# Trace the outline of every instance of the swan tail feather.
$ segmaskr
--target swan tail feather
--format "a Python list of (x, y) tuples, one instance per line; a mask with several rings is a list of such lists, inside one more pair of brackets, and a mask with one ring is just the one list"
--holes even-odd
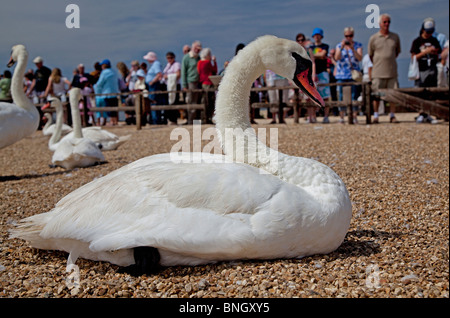
[(131, 135), (127, 135), (125, 136), (121, 136), (119, 137), (113, 141), (104, 141), (106, 142), (99, 141), (101, 148), (99, 147), (102, 151), (116, 150), (116, 149), (131, 138)]
[(130, 134), (131, 135), (121, 136), (119, 138), (119, 142), (118, 144), (120, 145), (125, 142), (129, 140), (130, 139), (132, 135)]
[(16, 226), (16, 227), (10, 230), (10, 238), (19, 238), (30, 242), (32, 246), (39, 245), (38, 243), (46, 240), (40, 235), (47, 222), (47, 213), (43, 213), (26, 218), (20, 221)]
[(130, 139), (132, 135), (130, 133), (129, 135), (121, 136), (120, 135), (119, 140), (124, 141), (126, 141)]

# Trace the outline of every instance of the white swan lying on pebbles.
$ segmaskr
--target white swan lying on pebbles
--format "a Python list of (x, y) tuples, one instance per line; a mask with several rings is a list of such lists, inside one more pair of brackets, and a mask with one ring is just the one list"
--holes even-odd
[[(68, 263), (73, 264), (78, 257), (106, 261), (126, 267), (126, 271), (136, 275), (155, 272), (160, 266), (203, 264), (226, 260), (253, 259), (297, 258), (313, 254), (330, 253), (342, 243), (349, 227), (351, 216), (351, 204), (346, 187), (337, 174), (327, 166), (311, 159), (290, 156), (271, 149), (256, 139), (249, 122), (249, 92), (254, 79), (268, 69), (294, 81), (300, 89), (319, 105), (324, 104), (311, 79), (311, 62), (306, 52), (298, 43), (272, 36), (264, 36), (255, 40), (239, 52), (230, 63), (220, 84), (216, 104), (217, 131), (222, 140), (225, 156), (200, 153), (184, 153), (177, 157), (191, 162), (173, 163), (170, 154), (154, 155), (138, 160), (89, 183), (74, 191), (59, 201), (52, 211), (23, 219), (12, 232), (12, 236), (28, 240), (34, 248), (65, 250), (70, 253)], [(255, 151), (266, 154), (270, 160), (250, 162), (249, 157)], [(242, 134), (236, 134), (232, 143), (224, 140), (227, 129), (242, 130)], [(245, 137), (253, 148), (235, 148)]]

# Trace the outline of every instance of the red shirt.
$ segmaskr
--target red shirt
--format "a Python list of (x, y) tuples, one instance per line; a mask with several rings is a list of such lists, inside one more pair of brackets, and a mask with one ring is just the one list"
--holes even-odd
[(212, 64), (211, 61), (207, 60), (200, 60), (197, 65), (197, 69), (199, 74), (199, 80), (201, 84), (209, 85), (213, 85), (209, 78), (210, 75), (216, 75), (217, 73), (217, 65), (216, 63)]

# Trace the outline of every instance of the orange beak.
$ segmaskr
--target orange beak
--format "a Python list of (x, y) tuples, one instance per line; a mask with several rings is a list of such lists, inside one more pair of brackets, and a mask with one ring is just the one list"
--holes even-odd
[(14, 65), (15, 63), (15, 62), (12, 57), (11, 55), (9, 62), (8, 61), (7, 66), (8, 68)]
[(51, 105), (51, 103), (50, 102), (46, 103), (43, 107), (42, 105), (41, 110), (44, 110), (50, 107)]
[(306, 69), (306, 70), (296, 75), (300, 89), (307, 95), (320, 107), (324, 107), (326, 105), (325, 104), (322, 98), (314, 85), (311, 80), (311, 76), (309, 74), (309, 69)]

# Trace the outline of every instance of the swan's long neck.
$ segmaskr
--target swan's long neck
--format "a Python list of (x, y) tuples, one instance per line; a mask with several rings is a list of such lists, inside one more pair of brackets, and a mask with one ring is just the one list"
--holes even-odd
[(80, 93), (78, 88), (72, 88), (73, 91), (70, 92), (70, 103), (72, 119), (72, 123), (74, 135), (75, 138), (83, 138), (81, 121), (79, 109)]
[(24, 51), (19, 54), (13, 76), (11, 82), (11, 92), (14, 103), (18, 106), (28, 111), (33, 113), (34, 115), (39, 116), (39, 114), (36, 108), (32, 102), (28, 98), (24, 92), (23, 87), (23, 80), (27, 64), (28, 59), (28, 55), (26, 51)]
[(225, 74), (220, 84), (216, 101), (216, 126), (223, 150), (226, 156), (234, 161), (238, 161), (262, 168), (267, 171), (273, 174), (277, 174), (278, 166), (278, 160), (282, 154), (268, 147), (258, 139), (253, 128), (251, 128), (249, 117), (249, 99), (251, 87), (256, 78), (264, 73), (265, 69), (261, 61), (248, 51), (241, 51), (233, 60), (226, 69)]
[(50, 113), (45, 113), (44, 115), (47, 119), (47, 121), (44, 127), (43, 126), (43, 130), (48, 129), (53, 123), (53, 118)]
[(56, 144), (60, 141), (62, 133), (62, 129), (64, 117), (61, 101), (57, 101), (55, 108), (56, 108), (56, 120), (54, 132), (51, 137), (49, 141), (49, 148), (53, 150), (55, 150), (56, 146)]

